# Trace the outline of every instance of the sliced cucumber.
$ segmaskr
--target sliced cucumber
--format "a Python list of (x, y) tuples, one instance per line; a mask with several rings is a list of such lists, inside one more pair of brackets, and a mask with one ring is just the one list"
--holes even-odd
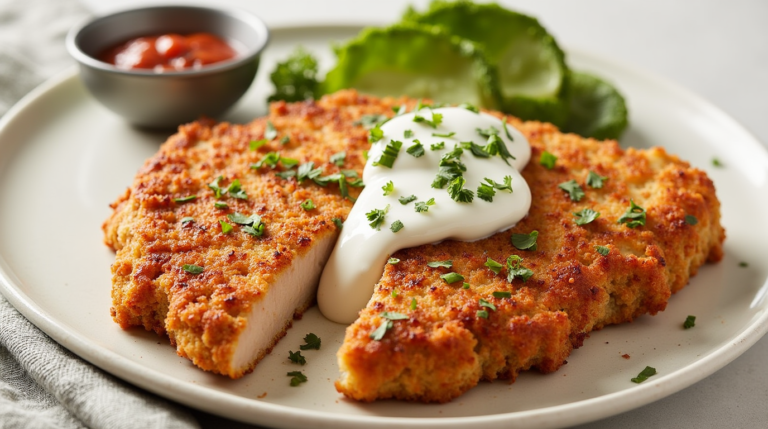
[(370, 28), (363, 31), (359, 36), (337, 50), (338, 61), (335, 68), (327, 73), (322, 92), (329, 93), (345, 88), (355, 88), (363, 92), (379, 96), (398, 96), (405, 95), (416, 98), (428, 98), (441, 103), (459, 103), (466, 102), (495, 107), (495, 100), (499, 98), (496, 92), (495, 74), (479, 50), (472, 44), (461, 40), (436, 27), (408, 24), (400, 24), (387, 28)]
[(624, 98), (611, 84), (599, 78), (589, 74), (580, 72), (572, 72), (571, 79), (571, 90), (569, 106), (569, 118), (562, 131), (575, 133), (587, 137), (592, 137), (598, 139), (618, 139), (628, 125), (628, 112)]
[(449, 33), (474, 42), (482, 48), (488, 60), (498, 71), (500, 106), (505, 111), (526, 120), (535, 119), (563, 125), (567, 118), (568, 108), (567, 104), (569, 72), (565, 62), (565, 55), (553, 38), (535, 18), (508, 10), (496, 4), (477, 4), (467, 1), (450, 2), (434, 1), (426, 12), (420, 14), (410, 8), (402, 19), (406, 22), (433, 25), (444, 29)]

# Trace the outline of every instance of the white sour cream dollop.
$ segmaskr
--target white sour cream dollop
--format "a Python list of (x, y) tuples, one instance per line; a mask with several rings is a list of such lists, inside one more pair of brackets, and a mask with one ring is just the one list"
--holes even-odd
[[(354, 322), (371, 297), (390, 255), (400, 249), (451, 239), (467, 241), (477, 240), (512, 227), (528, 213), (531, 202), (530, 189), (519, 172), (530, 161), (531, 149), (527, 140), (519, 131), (508, 125), (506, 133), (502, 121), (492, 116), (457, 107), (448, 107), (431, 110), (427, 108), (395, 117), (381, 126), (384, 136), (370, 149), (363, 175), (365, 187), (349, 214), (330, 258), (322, 274), (318, 292), (319, 308), (325, 317), (335, 322), (348, 324)], [(437, 174), (441, 157), (462, 142), (472, 142), (485, 147), (487, 139), (477, 131), (494, 128), (514, 159), (508, 159), (509, 165), (498, 155), (487, 158), (476, 157), (466, 148), (460, 159), (466, 166), (464, 188), (475, 192), (475, 198), (470, 204), (453, 201), (446, 188), (436, 189), (431, 186)], [(497, 189), (492, 203), (478, 198), (477, 189), (485, 178), (502, 184), (505, 176), (511, 176), (512, 192)], [(403, 143), (392, 168), (374, 165), (392, 139)], [(389, 205), (389, 209), (379, 230), (372, 228), (366, 214), (375, 209), (384, 210)], [(431, 121), (433, 112), (444, 116), (436, 129), (423, 122), (413, 122), (415, 114)], [(417, 158), (405, 151), (415, 144), (414, 140), (420, 141), (424, 148), (424, 155)], [(414, 204), (432, 199), (436, 202), (426, 212), (416, 213)], [(395, 191), (386, 196), (381, 188), (391, 181)], [(398, 219), (404, 227), (395, 234), (389, 227)], [(404, 205), (397, 199), (414, 195), (419, 199)], [(444, 149), (431, 150), (431, 145), (444, 142)], [(455, 133), (450, 137), (433, 135)]]

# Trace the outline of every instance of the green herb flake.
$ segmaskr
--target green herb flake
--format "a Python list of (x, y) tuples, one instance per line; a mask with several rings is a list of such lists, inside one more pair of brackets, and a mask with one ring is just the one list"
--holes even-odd
[(413, 137), (414, 134), (412, 130), (409, 129), (404, 131), (404, 138), (409, 138)]
[(345, 162), (346, 156), (347, 155), (345, 151), (341, 151), (334, 154), (330, 156), (330, 162), (334, 164), (339, 167), (343, 166)]
[(601, 176), (596, 173), (592, 171), (589, 171), (586, 181), (587, 186), (598, 189), (603, 187), (605, 182), (608, 178), (604, 176)]
[(343, 227), (343, 221), (339, 218), (332, 218), (332, 220), (335, 225), (338, 229), (342, 229)]
[(451, 138), (452, 137), (457, 133), (454, 132), (451, 132), (447, 133), (432, 133), (432, 136), (435, 137)]
[(424, 212), (428, 212), (430, 206), (431, 206), (435, 205), (435, 201), (434, 198), (430, 198), (428, 201), (424, 202), (416, 202), (415, 207), (415, 212), (420, 213)]
[(277, 131), (272, 122), (271, 121), (267, 121), (267, 122), (264, 134), (264, 138), (268, 140), (273, 140), (277, 135)]
[(508, 165), (510, 165), (508, 158), (516, 159), (508, 150), (505, 143), (498, 135), (494, 134), (489, 137), (487, 141), (486, 146), (482, 149), (491, 156), (499, 155), (500, 158)]
[(696, 317), (692, 315), (688, 315), (686, 319), (683, 324), (683, 328), (685, 329), (689, 329), (695, 326), (695, 323)]
[(606, 256), (609, 254), (610, 250), (608, 247), (599, 245), (595, 245), (594, 247), (596, 251), (600, 254), (604, 256)]
[(190, 195), (188, 196), (187, 196), (179, 198), (174, 198), (173, 201), (177, 203), (183, 203), (192, 201), (196, 199), (198, 197), (195, 195)]
[(511, 185), (512, 177), (510, 176), (505, 176), (502, 183), (499, 183), (487, 178), (484, 178), (484, 181), (491, 185), (495, 189), (501, 191), (507, 191), (512, 194), (513, 190)]
[(394, 192), (394, 185), (392, 181), (388, 181), (382, 188), (383, 192), (383, 196), (388, 196)]
[(572, 201), (577, 202), (581, 200), (585, 195), (584, 191), (580, 186), (575, 180), (571, 179), (571, 180), (559, 184), (558, 187), (567, 193), (569, 197)]
[(631, 228), (635, 228), (639, 226), (644, 226), (646, 223), (646, 211), (641, 207), (636, 205), (633, 200), (630, 200), (630, 206), (624, 214), (619, 218), (618, 223), (620, 224), (624, 223), (627, 227)]
[(289, 143), (290, 141), (290, 137), (289, 135), (285, 135), (280, 139), (280, 143), (283, 145), (285, 145)]
[(402, 142), (395, 140), (391, 140), (387, 145), (378, 160), (373, 162), (373, 166), (379, 166), (379, 165), (387, 167), (392, 168), (402, 146)]
[(400, 220), (396, 220), (391, 224), (390, 228), (393, 233), (396, 233), (403, 229), (404, 225), (403, 224)]
[(749, 266), (747, 262), (740, 262), (739, 265), (739, 267), (745, 268)]
[(400, 261), (400, 259), (396, 258), (389, 258), (388, 260), (388, 264), (393, 265), (395, 265), (399, 263)]
[(506, 263), (508, 273), (507, 280), (511, 283), (516, 277), (520, 277), (525, 283), (533, 274), (533, 271), (527, 268), (522, 265), (523, 258), (513, 254), (508, 257)]
[(474, 192), (468, 189), (463, 188), (466, 182), (466, 180), (461, 176), (455, 178), (449, 183), (447, 191), (452, 199), (457, 202), (464, 203), (471, 203), (474, 198)]
[(321, 345), (321, 340), (318, 336), (313, 333), (309, 333), (303, 338), (305, 343), (306, 344), (300, 345), (300, 350), (308, 350), (312, 349), (319, 350)]
[(476, 157), (481, 158), (490, 158), (491, 154), (487, 152), (485, 147), (479, 145), (471, 141), (465, 142), (460, 142), (460, 148), (468, 150)]
[(463, 103), (458, 106), (457, 107), (465, 109), (477, 114), (480, 112), (478, 108), (475, 106), (469, 103)]
[(398, 295), (398, 293), (396, 289), (393, 289), (391, 293), (391, 297), (394, 298), (396, 298)]
[(712, 161), (712, 165), (719, 168), (724, 167), (724, 164), (717, 158), (713, 158)]
[(223, 234), (227, 234), (231, 233), (233, 229), (232, 225), (223, 220), (218, 221), (221, 227), (221, 233)]
[(300, 204), (301, 208), (305, 210), (306, 211), (311, 210), (317, 208), (311, 199), (307, 199)]
[(182, 267), (183, 270), (188, 273), (197, 275), (198, 274), (202, 273), (204, 270), (204, 268), (200, 266), (193, 264), (184, 264)]
[(507, 118), (506, 116), (502, 118), (502, 125), (505, 132), (506, 137), (511, 141), (514, 141), (514, 139), (510, 132), (508, 128)]
[(489, 127), (485, 129), (480, 128), (476, 128), (476, 132), (482, 137), (487, 139), (491, 137), (492, 136), (497, 135), (499, 134), (499, 130), (492, 126)]
[(290, 386), (295, 387), (301, 384), (302, 383), (309, 381), (308, 380), (307, 376), (305, 375), (300, 371), (292, 371), (287, 373), (287, 377), (288, 376), (292, 377), (290, 381)]
[(376, 126), (370, 129), (369, 132), (369, 136), (368, 138), (371, 143), (375, 143), (379, 141), (383, 138), (384, 134), (380, 127), (377, 124)]
[(503, 265), (494, 260), (487, 256), (487, 260), (484, 265), (485, 266), (487, 267), (496, 274), (499, 274), (501, 270), (503, 267)]
[(464, 282), (462, 286), (463, 289), (470, 289), (470, 284), (466, 282)]
[(229, 208), (228, 204), (224, 202), (219, 201), (215, 201), (217, 202), (214, 202), (214, 207), (217, 209), (225, 209)]
[(414, 144), (407, 149), (406, 152), (411, 155), (417, 158), (418, 158), (424, 155), (425, 151), (423, 146), (419, 140), (415, 138), (414, 143)]
[(600, 217), (600, 213), (595, 211), (590, 208), (585, 208), (578, 212), (573, 212), (574, 220), (575, 224), (580, 226), (588, 224)]
[(380, 230), (381, 226), (384, 222), (386, 214), (390, 208), (388, 204), (385, 209), (374, 209), (367, 213), (366, 214), (367, 219), (370, 223), (369, 224), (371, 228), (375, 229)]
[(296, 176), (297, 172), (294, 170), (284, 170), (286, 171), (276, 172), (275, 174), (276, 176), (286, 180)]
[(489, 314), (488, 311), (484, 310), (479, 310), (476, 312), (476, 316), (482, 318), (487, 319), (489, 318)]
[(299, 164), (299, 160), (294, 158), (282, 157), (281, 155), (280, 160), (280, 164), (281, 162), (282, 166), (288, 169), (292, 168), (297, 165)]
[(195, 219), (192, 217), (185, 217), (180, 220), (180, 221), (182, 225), (187, 224), (185, 223), (195, 222)]
[(547, 151), (543, 151), (541, 155), (539, 160), (539, 164), (550, 170), (554, 169), (557, 158), (555, 155)]
[(477, 194), (478, 198), (488, 202), (493, 202), (493, 198), (496, 192), (494, 188), (490, 185), (485, 183), (481, 183), (477, 190)]
[(250, 141), (249, 146), (251, 151), (255, 151), (259, 148), (265, 145), (268, 141), (267, 139), (262, 139), (258, 140), (254, 140)]
[(489, 302), (484, 299), (480, 298), (479, 301), (479, 305), (482, 307), (488, 308), (492, 310), (492, 311), (496, 311), (497, 309), (495, 305)]
[(445, 260), (443, 261), (432, 261), (427, 263), (427, 267), (428, 266), (432, 268), (451, 268), (452, 266), (452, 260)]
[(515, 247), (520, 250), (537, 250), (537, 238), (539, 234), (538, 231), (534, 230), (530, 234), (526, 234), (512, 233), (510, 241)]
[(430, 150), (432, 151), (441, 150), (445, 148), (445, 142), (438, 142), (440, 143), (431, 144), (430, 146)]
[(684, 219), (686, 224), (693, 226), (694, 226), (698, 223), (698, 219), (694, 216), (690, 215), (685, 215), (685, 217)]
[(384, 320), (379, 327), (368, 336), (375, 341), (379, 341), (383, 338), (387, 331), (394, 326), (393, 320), (404, 320), (410, 318), (407, 316), (399, 313), (393, 312), (383, 312), (379, 314)]
[[(281, 158), (279, 153), (275, 152), (269, 152), (263, 156), (259, 161), (255, 163), (250, 165), (250, 169), (258, 169), (265, 165), (266, 165), (274, 169), (277, 165)], [(211, 184), (209, 186), (212, 190)], [(217, 181), (215, 185), (218, 185)], [(222, 177), (220, 175), (219, 179)]]
[(374, 127), (378, 126), (389, 120), (388, 116), (377, 114), (367, 114), (361, 116), (359, 120), (353, 122), (353, 125), (358, 126), (362, 126), (366, 129), (370, 129)]
[(492, 294), (494, 297), (499, 299), (506, 298), (511, 298), (512, 294), (510, 291), (494, 291)]
[(234, 198), (241, 199), (247, 199), (247, 196), (245, 192), (242, 188), (241, 182), (237, 179), (234, 179), (228, 187), (225, 192), (229, 194), (229, 196)]
[(428, 120), (424, 117), (418, 114), (414, 115), (413, 122), (425, 124), (429, 126), (434, 129), (436, 129), (438, 125), (442, 123), (443, 115), (439, 113), (435, 113), (433, 110), (432, 115), (432, 119)]
[(406, 205), (416, 200), (418, 198), (414, 195), (409, 195), (411, 196), (401, 196), (398, 200), (402, 205)]
[(219, 185), (219, 183), (223, 178), (222, 176), (218, 176), (216, 179), (207, 185), (214, 193), (215, 198), (220, 198), (222, 194), (222, 190)]
[(304, 365), (306, 364), (306, 360), (304, 356), (301, 355), (301, 351), (294, 352), (289, 350), (289, 355), (288, 359), (292, 362), (297, 364)]
[(648, 366), (646, 366), (644, 370), (641, 371), (637, 377), (631, 379), (632, 382), (637, 383), (641, 383), (645, 381), (650, 377), (656, 375), (657, 373), (655, 368)]
[(410, 310), (412, 311), (416, 310), (417, 306), (417, 302), (415, 298), (412, 298), (410, 305)]
[(447, 284), (451, 284), (456, 282), (461, 281), (463, 282), (464, 278), (463, 276), (459, 274), (454, 272), (451, 272), (441, 275), (440, 278), (443, 279)]

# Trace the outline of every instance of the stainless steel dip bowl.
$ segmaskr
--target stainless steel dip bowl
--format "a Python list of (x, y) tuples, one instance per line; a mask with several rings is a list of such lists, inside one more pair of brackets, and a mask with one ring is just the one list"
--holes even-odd
[[(234, 9), (188, 6), (159, 6), (126, 10), (93, 19), (71, 29), (67, 36), (66, 43), (69, 52), (79, 64), (81, 77), (87, 88), (99, 102), (134, 125), (152, 128), (168, 128), (197, 119), (202, 116), (217, 117), (233, 105), (250, 87), (258, 69), (260, 54), (268, 43), (269, 33), (265, 24), (252, 14)], [(235, 58), (196, 69), (158, 73), (148, 69), (121, 70), (113, 65), (97, 60), (97, 56), (107, 49), (136, 37), (175, 33), (184, 35), (197, 32), (212, 33), (231, 43), (239, 52)]]

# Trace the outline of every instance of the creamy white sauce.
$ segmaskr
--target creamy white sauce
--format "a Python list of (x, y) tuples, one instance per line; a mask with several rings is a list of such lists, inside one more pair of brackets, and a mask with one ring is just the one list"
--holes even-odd
[[(390, 255), (400, 249), (451, 239), (470, 241), (477, 240), (512, 227), (528, 213), (531, 202), (530, 188), (519, 173), (531, 157), (531, 148), (525, 137), (510, 125), (506, 126), (513, 140), (507, 137), (501, 120), (483, 113), (478, 114), (463, 108), (450, 107), (433, 110), (443, 115), (442, 123), (435, 129), (426, 124), (413, 122), (414, 112), (398, 116), (381, 126), (385, 137), (371, 147), (363, 175), (365, 187), (345, 222), (338, 240), (322, 275), (318, 292), (318, 306), (326, 318), (339, 323), (352, 323), (370, 299)], [(446, 189), (431, 188), (441, 157), (461, 142), (472, 141), (484, 147), (487, 140), (476, 131), (494, 126), (510, 153), (517, 159), (509, 159), (509, 166), (498, 156), (480, 159), (465, 149), (461, 158), (468, 170), (462, 175), (466, 180), (465, 188), (476, 192), (472, 204), (453, 201)], [(511, 176), (513, 193), (497, 190), (492, 203), (477, 197), (477, 188), (486, 177), (501, 184), (505, 176)], [(383, 166), (373, 166), (391, 140), (404, 142), (392, 169)], [(372, 228), (365, 214), (375, 209), (384, 209), (388, 206), (389, 210), (379, 231)], [(424, 147), (425, 154), (418, 159), (405, 151), (414, 144), (416, 138)], [(433, 197), (436, 203), (426, 212), (416, 213), (415, 202), (425, 202)], [(389, 226), (398, 219), (405, 225), (399, 232), (393, 233)], [(384, 197), (382, 187), (391, 180), (395, 191)], [(399, 197), (414, 195), (419, 199), (404, 205), (399, 202)], [(426, 108), (417, 113), (428, 120), (433, 119), (430, 110)], [(432, 151), (429, 146), (445, 141), (445, 149)], [(433, 137), (433, 133), (445, 134), (455, 132), (452, 137)], [(403, 137), (407, 129), (414, 133), (410, 138)]]

